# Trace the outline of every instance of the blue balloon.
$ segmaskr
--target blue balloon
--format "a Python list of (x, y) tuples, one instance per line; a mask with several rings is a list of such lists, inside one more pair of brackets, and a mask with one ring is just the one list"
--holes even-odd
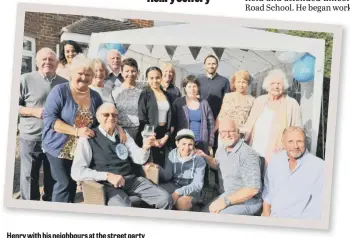
[(101, 43), (98, 48), (98, 52), (99, 58), (103, 59), (106, 63), (106, 56), (108, 51), (114, 49), (118, 50), (119, 51), (121, 55), (123, 55), (127, 52), (128, 48), (129, 45), (120, 44), (116, 43)]
[(115, 49), (119, 51), (121, 55), (123, 55), (127, 52), (128, 48), (126, 45), (115, 43), (107, 43), (103, 44), (100, 44), (99, 49), (100, 50), (102, 48), (106, 48), (104, 49), (110, 50)]
[(103, 48), (99, 50), (98, 53), (98, 58), (99, 58), (104, 61), (105, 64), (107, 64), (107, 56), (108, 50), (105, 48)]
[(117, 44), (116, 48), (123, 56), (125, 54), (128, 49), (127, 47), (126, 47), (122, 44)]
[(294, 63), (293, 68), (293, 76), (297, 82), (306, 82), (310, 81), (314, 79), (315, 69), (315, 57), (310, 54), (307, 53), (297, 61)]
[(115, 49), (117, 44), (111, 43), (106, 43), (105, 46), (106, 49), (110, 50)]

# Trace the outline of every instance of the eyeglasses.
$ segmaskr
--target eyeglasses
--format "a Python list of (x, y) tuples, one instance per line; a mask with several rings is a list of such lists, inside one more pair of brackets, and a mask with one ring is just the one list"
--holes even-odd
[(117, 118), (118, 114), (116, 113), (102, 113), (103, 116), (107, 118), (110, 116), (112, 116), (112, 118)]
[(223, 136), (227, 136), (228, 135), (233, 136), (239, 133), (236, 131), (219, 131), (219, 134)]

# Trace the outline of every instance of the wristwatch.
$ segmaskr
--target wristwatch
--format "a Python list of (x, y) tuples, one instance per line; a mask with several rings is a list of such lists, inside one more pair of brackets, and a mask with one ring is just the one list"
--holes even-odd
[(231, 205), (231, 201), (226, 197), (224, 197), (224, 201), (226, 206), (227, 207)]

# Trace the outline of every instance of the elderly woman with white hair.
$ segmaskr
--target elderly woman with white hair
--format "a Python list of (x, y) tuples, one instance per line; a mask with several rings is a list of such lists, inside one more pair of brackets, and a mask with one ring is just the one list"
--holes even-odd
[(241, 133), (245, 133), (245, 138), (256, 152), (258, 153), (260, 157), (265, 158), (265, 163), (267, 164), (273, 153), (274, 153), (283, 149), (282, 142), (282, 135), (285, 128), (292, 126), (302, 127), (302, 122), (300, 106), (296, 100), (286, 95), (286, 91), (289, 86), (285, 72), (280, 69), (275, 69), (270, 71), (264, 80), (263, 87), (267, 92), (267, 94), (257, 97), (252, 108), (248, 118), (245, 124), (239, 128)]
[(72, 163), (78, 137), (85, 137), (90, 138), (96, 136), (91, 128), (98, 124), (95, 116), (97, 108), (102, 104), (102, 100), (99, 94), (95, 91), (89, 88), (94, 75), (93, 65), (93, 61), (80, 54), (73, 58), (72, 62), (69, 66), (70, 78), (69, 82), (55, 86), (49, 94), (46, 101), (43, 114), (44, 127), (43, 134), (43, 148), (49, 160), (52, 176), (56, 182), (53, 189), (52, 201), (57, 202), (74, 202), (76, 188), (76, 184), (70, 176)]

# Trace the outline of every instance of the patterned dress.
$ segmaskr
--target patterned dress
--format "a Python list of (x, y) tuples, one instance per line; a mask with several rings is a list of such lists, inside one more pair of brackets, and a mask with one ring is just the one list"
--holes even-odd
[(219, 120), (226, 118), (235, 120), (237, 126), (243, 125), (246, 121), (247, 120), (255, 98), (254, 97), (250, 95), (246, 95), (244, 96), (240, 95), (236, 92), (231, 92), (233, 93), (227, 93), (224, 97), (223, 102), (219, 116)]
[[(78, 109), (75, 120), (74, 125), (75, 128), (89, 127), (91, 126), (93, 122), (93, 118), (91, 113), (90, 108), (85, 109), (79, 108)], [(62, 158), (72, 160), (74, 159), (74, 154), (76, 147), (78, 138), (72, 135), (70, 135), (68, 139), (60, 153), (60, 154), (58, 158)]]
[(138, 102), (142, 89), (143, 85), (137, 82), (135, 88), (125, 88), (122, 86), (116, 87), (112, 92), (112, 97), (115, 105), (118, 111), (118, 123), (124, 130), (128, 132), (129, 135), (135, 139), (138, 131), (139, 122), (138, 113)]

